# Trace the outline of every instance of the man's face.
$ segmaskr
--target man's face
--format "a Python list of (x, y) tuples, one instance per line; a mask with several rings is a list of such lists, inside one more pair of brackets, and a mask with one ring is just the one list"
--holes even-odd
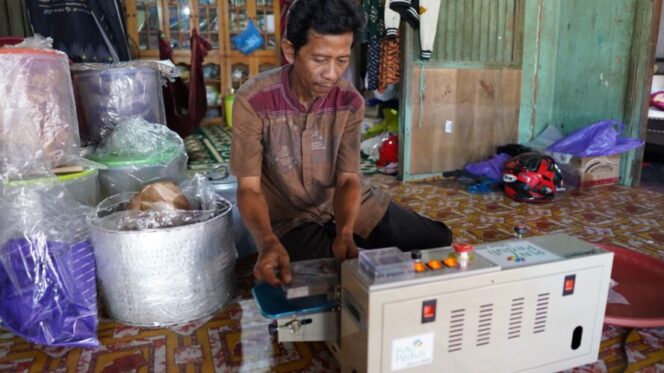
[(303, 92), (307, 92), (313, 97), (325, 96), (336, 84), (341, 78), (349, 64), (353, 39), (353, 32), (336, 35), (321, 35), (309, 29), (307, 43), (295, 54), (291, 47), (286, 46), (284, 51), (287, 59), (293, 64), (294, 84), (299, 85)]

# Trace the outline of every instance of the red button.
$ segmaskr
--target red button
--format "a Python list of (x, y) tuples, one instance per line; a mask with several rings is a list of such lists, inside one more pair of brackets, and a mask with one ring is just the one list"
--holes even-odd
[(571, 274), (573, 275), (569, 275), (565, 276), (564, 280), (563, 291), (563, 296), (565, 296), (570, 295), (574, 293), (575, 283), (575, 274)]
[(435, 321), (436, 315), (436, 299), (431, 299), (433, 300), (428, 300), (423, 302), (422, 305), (422, 313), (421, 322), (424, 323)]

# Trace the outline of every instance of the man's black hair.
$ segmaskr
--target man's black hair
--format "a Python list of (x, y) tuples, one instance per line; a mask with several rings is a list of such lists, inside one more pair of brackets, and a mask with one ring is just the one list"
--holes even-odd
[(294, 48), (295, 53), (308, 42), (308, 31), (311, 29), (317, 33), (323, 35), (336, 35), (351, 32), (354, 34), (353, 43), (355, 43), (361, 36), (365, 23), (365, 17), (358, 0), (295, 0), (290, 7), (288, 12), (285, 38), (291, 42)]

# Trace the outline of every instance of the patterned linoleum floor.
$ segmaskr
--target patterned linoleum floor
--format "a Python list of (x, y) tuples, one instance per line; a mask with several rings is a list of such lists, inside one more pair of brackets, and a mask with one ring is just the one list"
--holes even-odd
[[(67, 371), (88, 372), (209, 372), (320, 372), (337, 371), (338, 365), (323, 343), (276, 343), (269, 338), (268, 321), (260, 316), (247, 292), (252, 285), (251, 269), (255, 255), (239, 261), (237, 266), (239, 290), (239, 297), (215, 317), (176, 330), (136, 328), (111, 321), (101, 322), (99, 334), (103, 346), (96, 350), (40, 348), (4, 332), (0, 337), (0, 372), (63, 372)], [(557, 232), (565, 232), (589, 241), (633, 248), (664, 260), (664, 194), (643, 190), (614, 186), (559, 195), (555, 203), (547, 205), (530, 205), (513, 202), (498, 192), (482, 195), (469, 194), (456, 182), (445, 180), (405, 184), (383, 175), (374, 175), (373, 182), (387, 189), (395, 200), (433, 218), (445, 221), (457, 235), (473, 242), (495, 241), (510, 237), (513, 225), (525, 224), (533, 235)], [(622, 328), (605, 326), (599, 361), (577, 371), (608, 372), (636, 371), (645, 372), (664, 372), (664, 328), (634, 330), (627, 335), (626, 350), (630, 365), (626, 367), (621, 345), (627, 331)]]
[[(210, 318), (174, 329), (138, 328), (107, 320), (101, 322), (98, 333), (103, 347), (95, 350), (50, 348), (38, 347), (0, 330), (0, 372), (323, 372), (337, 372), (339, 366), (324, 343), (274, 343), (268, 332), (269, 321), (261, 317), (249, 294), (254, 281), (251, 272), (256, 255), (239, 260), (236, 267), (238, 295), (227, 307)], [(478, 195), (468, 193), (463, 186), (452, 180), (440, 180), (403, 184), (388, 176), (376, 174), (369, 179), (388, 190), (396, 201), (434, 219), (442, 220), (451, 227), (455, 235), (477, 243), (495, 241), (511, 237), (513, 227), (518, 224), (527, 225), (530, 235), (564, 232), (592, 242), (629, 247), (664, 261), (664, 194), (647, 189), (633, 189), (614, 186), (585, 191), (560, 194), (554, 203), (545, 205), (531, 205), (513, 202), (500, 192)], [(596, 363), (575, 369), (581, 372), (664, 372), (664, 328), (630, 330), (605, 325), (599, 359)], [(219, 148), (222, 161), (228, 155)]]

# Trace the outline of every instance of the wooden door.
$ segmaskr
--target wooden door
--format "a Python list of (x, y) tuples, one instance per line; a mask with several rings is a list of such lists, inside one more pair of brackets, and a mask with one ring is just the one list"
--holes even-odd
[(405, 38), (405, 57), (400, 115), (401, 160), (400, 175), (405, 180), (409, 180), (439, 175), (443, 172), (462, 168), (465, 164), (487, 158), (495, 152), (495, 146), (517, 141), (519, 101), (521, 86), (521, 68), (524, 0), (468, 0), (441, 2), (435, 43), (431, 60), (426, 62), (420, 60), (419, 35), (403, 24), (407, 31)]

